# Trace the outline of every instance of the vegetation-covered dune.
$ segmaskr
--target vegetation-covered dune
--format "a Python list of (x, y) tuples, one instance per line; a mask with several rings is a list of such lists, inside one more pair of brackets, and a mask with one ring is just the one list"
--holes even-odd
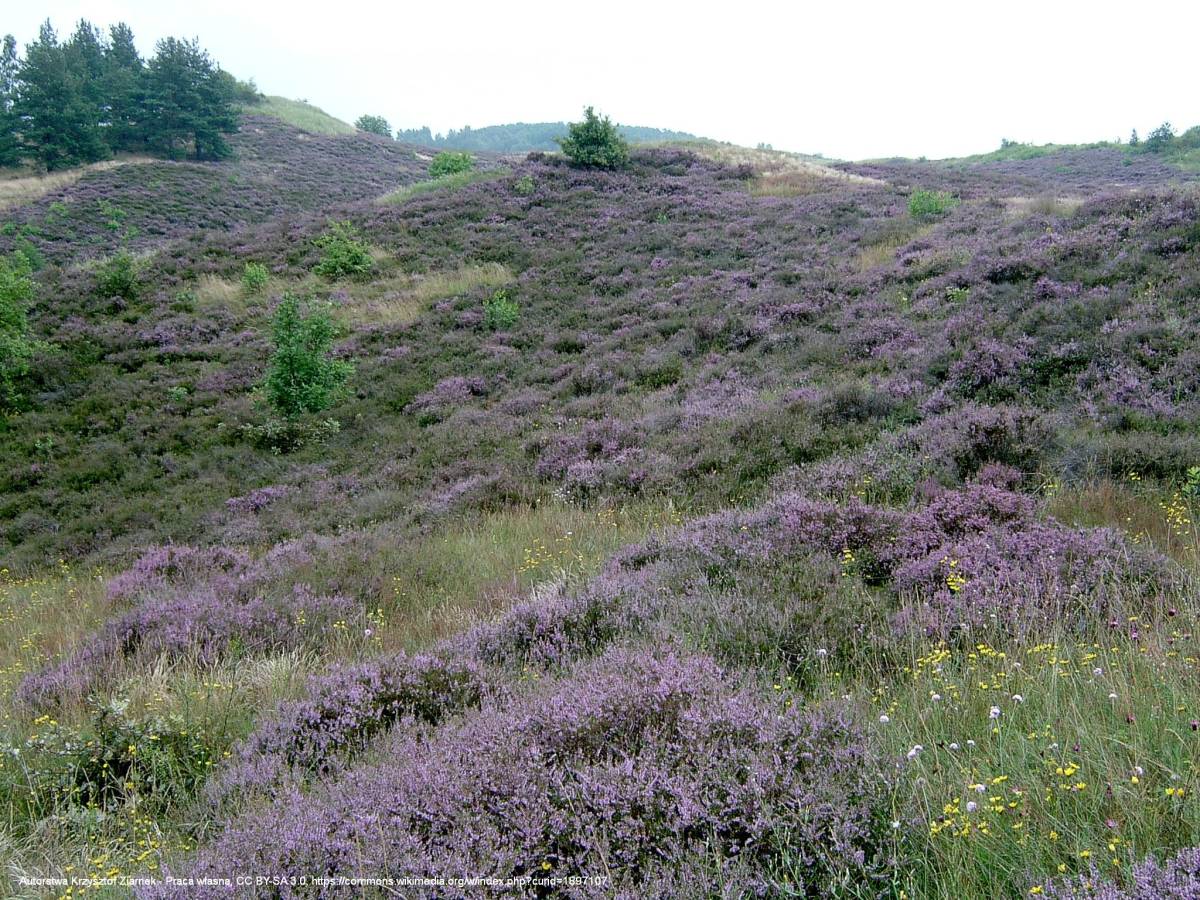
[(371, 198), (390, 189), (427, 178), (428, 163), (410, 146), (353, 135), (318, 135), (285, 124), (271, 115), (255, 113), (242, 116), (239, 132), (230, 136), (231, 158), (219, 162), (206, 163), (139, 158), (120, 165), (102, 164), (85, 168), (76, 178), (63, 178), (72, 172), (44, 175), (51, 188), (32, 203), (9, 210), (0, 235), (0, 249), (28, 248), (45, 260), (82, 262), (123, 248), (143, 252), (165, 241), (194, 238), (208, 231), (230, 231), (249, 224), (274, 221), (291, 214), (320, 209), (334, 210), (341, 204)]
[[(93, 171), (13, 209), (2, 247), (30, 263), (32, 358), (0, 437), (0, 663), (5, 870), (16, 895), (31, 875), (210, 877), (215, 885), (142, 884), (143, 896), (229, 896), (219, 880), (251, 873), (300, 877), (244, 890), (246, 896), (344, 896), (336, 878), (394, 879), (363, 891), (438, 896), (1183, 897), (1196, 877), (1200, 695), (1194, 644), (1200, 456), (1200, 201), (1193, 174), (1158, 156), (1105, 148), (1055, 151), (1025, 159), (844, 164), (724, 147), (638, 149), (608, 170), (543, 155), (434, 180), (414, 150), (371, 135), (322, 136), (246, 115), (227, 162), (141, 162)], [(13, 263), (0, 287), (25, 284)]]

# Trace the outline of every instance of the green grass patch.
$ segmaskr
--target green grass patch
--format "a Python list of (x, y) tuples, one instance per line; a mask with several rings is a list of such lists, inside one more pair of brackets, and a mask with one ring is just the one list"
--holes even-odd
[(415, 183), (400, 188), (379, 198), (379, 202), (389, 204), (397, 204), (405, 202), (414, 197), (421, 196), (440, 191), (454, 191), (471, 184), (499, 179), (510, 173), (507, 169), (490, 169), (488, 170), (471, 170)]
[(641, 540), (653, 531), (681, 523), (680, 512), (668, 501), (647, 500), (616, 506), (581, 507), (552, 500), (530, 508), (506, 509), (478, 516), (408, 544), (385, 563), (389, 596), (384, 599), (378, 639), (384, 648), (414, 650), (495, 616), (540, 584), (576, 582), (594, 573), (609, 555), (629, 543)]
[(249, 109), (253, 113), (267, 115), (278, 119), (289, 125), (312, 133), (330, 135), (351, 135), (355, 133), (353, 126), (304, 101), (275, 96), (267, 96), (262, 103)]
[[(1119, 880), (1135, 860), (1194, 844), (1200, 825), (1200, 730), (1200, 662), (1178, 641), (1185, 629), (1160, 628), (1153, 637), (1131, 638), (1139, 623), (1126, 622), (1093, 642), (1065, 639), (1028, 647), (938, 646), (915, 652), (909, 665), (870, 691), (872, 726), (888, 751), (902, 761), (904, 774), (895, 805), (897, 822), (910, 841), (917, 863), (910, 875), (908, 896), (930, 898), (981, 898), (1028, 895), (1030, 888), (1056, 875), (1087, 873), (1091, 865)], [(834, 682), (828, 690), (846, 694), (846, 685)]]

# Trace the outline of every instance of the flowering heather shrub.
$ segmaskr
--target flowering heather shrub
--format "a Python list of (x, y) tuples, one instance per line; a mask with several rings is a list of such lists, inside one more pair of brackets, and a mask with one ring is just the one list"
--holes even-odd
[[(665, 542), (653, 541), (644, 547), (641, 567), (648, 558), (673, 573), (689, 562), (707, 567), (709, 578), (726, 577), (753, 565), (776, 567), (816, 551), (842, 561), (845, 572), (890, 590), (900, 611), (894, 620), (897, 630), (947, 635), (964, 626), (974, 630), (998, 627), (1019, 635), (1052, 622), (1079, 627), (1105, 621), (1110, 615), (1141, 611), (1176, 583), (1171, 566), (1160, 556), (1132, 546), (1113, 531), (1075, 529), (1041, 520), (1031, 499), (1012, 490), (1020, 474), (1004, 467), (989, 466), (973, 482), (956, 491), (933, 487), (929, 504), (906, 512), (866, 504), (854, 498), (840, 504), (787, 493), (753, 511), (721, 513), (695, 520)], [(637, 606), (626, 602), (598, 617), (590, 612), (583, 619), (596, 624), (611, 616), (626, 633), (653, 619), (676, 621), (670, 600), (657, 600), (643, 588)], [(610, 598), (622, 595), (621, 580), (607, 572), (592, 587), (607, 586)], [(642, 580), (663, 578), (641, 570)], [(574, 603), (590, 602), (586, 590)], [(1114, 604), (1144, 604), (1135, 609)]]
[(535, 469), (538, 477), (557, 480), (564, 477), (572, 467), (582, 463), (600, 461), (612, 458), (622, 451), (637, 446), (641, 440), (636, 431), (620, 419), (610, 418), (595, 422), (587, 422), (579, 433), (557, 436), (541, 447), (532, 447), (539, 453)]
[(225, 506), (228, 511), (237, 514), (255, 514), (268, 507), (276, 501), (285, 497), (290, 493), (291, 489), (285, 485), (274, 485), (257, 489), (239, 497), (234, 497), (225, 501)]
[[(773, 869), (787, 856), (791, 891), (822, 896), (849, 878), (864, 895), (883, 894), (892, 845), (885, 807), (889, 789), (885, 768), (844, 708), (802, 709), (739, 687), (705, 658), (619, 650), (544, 688), (534, 688), (501, 708), (490, 706), (430, 733), (411, 722), (396, 730), (377, 758), (299, 796), (240, 816), (188, 866), (196, 875), (252, 871), (349, 875), (376, 871), (421, 876), (574, 874), (609, 875), (610, 884), (578, 895), (653, 895), (674, 876), (736, 886), (743, 893), (779, 890)], [(281, 896), (320, 896), (319, 890), (283, 888)]]
[(167, 546), (152, 550), (109, 584), (109, 599), (115, 603), (132, 604), (67, 657), (25, 677), (18, 687), (16, 698), (27, 706), (40, 708), (83, 697), (103, 688), (125, 665), (160, 658), (176, 659), (188, 657), (205, 666), (232, 653), (257, 654), (326, 642), (344, 625), (362, 619), (362, 605), (339, 595), (318, 594), (301, 582), (285, 588), (279, 567), (291, 568), (303, 561), (303, 547), (283, 547), (257, 561), (230, 550)]
[(23, 679), (16, 694), (18, 701), (29, 707), (41, 708), (83, 697), (98, 689), (128, 661), (190, 657), (206, 666), (234, 651), (255, 654), (315, 644), (336, 633), (333, 625), (360, 618), (361, 605), (344, 597), (317, 595), (299, 585), (288, 595), (275, 598), (228, 595), (215, 592), (210, 585), (143, 600), (130, 611), (110, 621), (80, 649), (62, 661)]
[(488, 385), (483, 378), (475, 376), (452, 376), (437, 383), (432, 389), (417, 396), (405, 408), (405, 412), (417, 412), (425, 424), (439, 421), (459, 407), (473, 399), (488, 396)]
[(947, 485), (961, 484), (990, 463), (998, 463), (1025, 472), (1034, 472), (1054, 447), (1054, 434), (1048, 419), (1032, 409), (1011, 405), (987, 406), (969, 402), (936, 413), (913, 427), (889, 434), (857, 454), (831, 458), (801, 472), (797, 480), (802, 487), (827, 496), (843, 496), (857, 489), (868, 490), (872, 496), (892, 500), (908, 499), (920, 483), (931, 481)]
[(129, 600), (165, 591), (172, 587), (206, 578), (223, 575), (236, 579), (244, 573), (250, 564), (250, 558), (244, 554), (225, 548), (199, 548), (183, 545), (167, 545), (151, 549), (142, 554), (132, 566), (109, 581), (108, 596), (113, 601)]
[(879, 549), (880, 560), (891, 570), (894, 587), (901, 595), (917, 594), (922, 600), (904, 609), (897, 621), (902, 628), (920, 627), (928, 634), (948, 635), (958, 628), (980, 629), (999, 624), (1008, 635), (1025, 635), (1055, 624), (1071, 627), (1134, 611), (1119, 605), (1132, 601), (1147, 604), (1173, 584), (1173, 572), (1164, 559), (1132, 547), (1115, 531), (1075, 529), (1037, 520), (1031, 500), (1011, 490), (1018, 473), (992, 467), (981, 474), (980, 481), (956, 492), (942, 492), (924, 508), (906, 517), (894, 546)]
[(1011, 343), (984, 338), (963, 354), (962, 358), (953, 364), (948, 373), (948, 382), (964, 396), (981, 400), (1001, 400), (1011, 398), (1019, 389), (1018, 375), (1030, 359), (1029, 347), (1032, 342), (1028, 339)]
[(1200, 896), (1200, 847), (1183, 849), (1162, 863), (1152, 856), (1133, 865), (1120, 886), (1104, 875), (1093, 865), (1090, 873), (1069, 879), (1059, 879), (1046, 884), (1043, 896), (1057, 900), (1194, 900)]
[(428, 655), (410, 657), (401, 655), (337, 669), (310, 682), (305, 699), (285, 704), (239, 748), (236, 759), (210, 787), (209, 796), (216, 803), (247, 792), (274, 790), (291, 774), (304, 778), (324, 775), (354, 751), (363, 749), (372, 738), (403, 719), (435, 725), (446, 717), (479, 705), (485, 695), (496, 693), (489, 677), (474, 663)]

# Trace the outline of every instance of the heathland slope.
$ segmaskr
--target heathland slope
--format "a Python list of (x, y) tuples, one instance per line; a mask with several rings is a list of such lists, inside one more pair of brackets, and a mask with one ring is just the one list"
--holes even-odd
[(413, 147), (360, 134), (334, 135), (304, 131), (268, 114), (244, 114), (239, 131), (228, 140), (234, 153), (228, 161), (205, 163), (139, 158), (120, 165), (89, 166), (75, 179), (58, 172), (46, 177), (52, 188), (32, 202), (9, 210), (0, 238), (0, 252), (26, 246), (51, 262), (80, 262), (124, 248), (143, 251), (164, 241), (183, 238), (195, 239), (210, 231), (230, 231), (246, 225), (278, 220), (303, 211), (330, 210), (427, 177), (428, 162)]
[[(441, 181), (382, 204), (373, 198), (425, 176), (411, 149), (363, 137), (317, 138), (248, 118), (234, 164), (127, 166), (93, 174), (16, 212), (43, 259), (32, 322), (43, 341), (22, 413), (7, 422), (0, 453), (6, 739), (18, 762), (0, 769), (9, 810), (8, 871), (54, 874), (84, 858), (95, 872), (517, 879), (506, 895), (664, 897), (728, 895), (937, 897), (1092, 896), (1068, 881), (1180, 883), (1195, 871), (1200, 705), (1193, 640), (1200, 453), (1200, 197), (1189, 174), (1152, 158), (1094, 149), (967, 165), (716, 159), (676, 147), (636, 151), (628, 169), (597, 173), (539, 153), (470, 183)], [(333, 355), (356, 365), (347, 394), (305, 424), (305, 441), (281, 442), (260, 397), (275, 306), (285, 292), (326, 304), (340, 331)], [(147, 235), (132, 299), (108, 297), (100, 266), (75, 262), (116, 248), (94, 214), (47, 225), (54, 204), (99, 193)], [(371, 273), (334, 282), (318, 274), (330, 215), (350, 221), (370, 247)], [(190, 212), (161, 226), (136, 198), (150, 189)], [(312, 882), (272, 886), (273, 896), (334, 896)], [(268, 267), (264, 291), (242, 286), (247, 262)], [(544, 889), (534, 876), (592, 879)], [(441, 888), (430, 896), (480, 896), (481, 888)], [(188, 178), (215, 179), (211, 204)]]

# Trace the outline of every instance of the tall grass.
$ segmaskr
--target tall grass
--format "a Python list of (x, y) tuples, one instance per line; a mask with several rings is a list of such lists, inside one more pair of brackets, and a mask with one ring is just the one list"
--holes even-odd
[(464, 264), (455, 269), (422, 276), (400, 274), (384, 279), (378, 279), (366, 285), (354, 285), (349, 288), (347, 298), (340, 308), (339, 317), (350, 326), (396, 326), (412, 321), (434, 301), (464, 295), (477, 288), (496, 288), (510, 283), (515, 279), (513, 274), (505, 265), (494, 263)]
[[(914, 653), (898, 677), (860, 682), (855, 689), (872, 704), (875, 733), (905, 769), (895, 804), (897, 822), (917, 860), (906, 889), (910, 897), (975, 898), (1024, 895), (1051, 875), (1089, 873), (1092, 864), (1115, 879), (1146, 854), (1193, 845), (1200, 830), (1200, 805), (1195, 796), (1200, 760), (1200, 662), (1182, 645), (1195, 620), (1189, 617), (1186, 626), (1133, 637), (1137, 623), (1126, 623), (1090, 641), (1060, 633), (1037, 645), (936, 645)], [(828, 690), (844, 692), (847, 685), (834, 682)]]

